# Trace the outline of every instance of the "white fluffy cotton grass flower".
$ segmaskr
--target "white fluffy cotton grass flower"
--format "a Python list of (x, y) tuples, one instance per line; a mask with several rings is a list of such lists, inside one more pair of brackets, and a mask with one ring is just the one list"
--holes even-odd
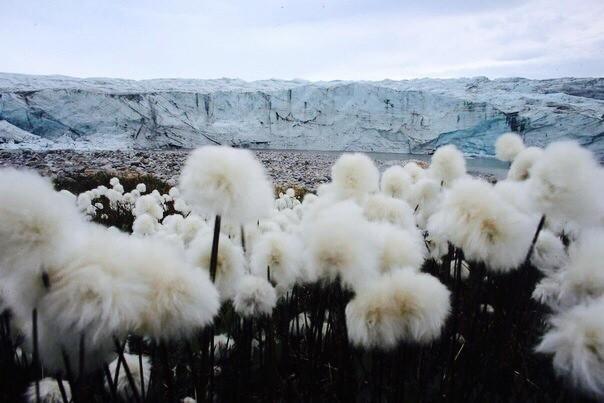
[(191, 207), (187, 204), (185, 200), (181, 198), (178, 198), (174, 200), (174, 210), (184, 215), (184, 216), (188, 215), (191, 211)]
[(543, 149), (536, 147), (527, 147), (520, 152), (514, 159), (508, 172), (507, 177), (509, 180), (522, 181), (529, 179), (530, 175), (530, 171), (535, 162), (540, 158), (543, 153)]
[(276, 305), (277, 299), (277, 295), (275, 290), (269, 282), (263, 278), (252, 275), (245, 275), (239, 281), (236, 293), (233, 299), (233, 305), (235, 312), (244, 317), (256, 317), (264, 315), (270, 315)]
[[(138, 396), (145, 395), (150, 383), (151, 365), (149, 357), (145, 355), (139, 358), (139, 355), (123, 353), (124, 360), (132, 376), (133, 384), (136, 389)], [(135, 395), (132, 389), (132, 385), (128, 379), (123, 363), (118, 364), (119, 356), (108, 365), (112, 381), (116, 379), (116, 373), (119, 364), (120, 369), (117, 375), (117, 381), (115, 387), (118, 395), (127, 401), (132, 401)], [(110, 392), (110, 387), (106, 378), (105, 381), (105, 388)], [(143, 394), (141, 381), (144, 385), (145, 390)]]
[(565, 266), (568, 261), (568, 255), (561, 239), (550, 231), (546, 229), (542, 229), (535, 244), (531, 258), (531, 263), (542, 272), (546, 274), (553, 273)]
[(22, 171), (8, 168), (0, 170), (0, 281), (4, 289), (3, 302), (11, 311), (16, 321), (31, 328), (31, 312), (40, 304), (40, 300), (47, 292), (43, 278), (50, 278), (61, 267), (53, 264), (64, 245), (71, 245), (76, 238), (78, 232), (87, 225), (74, 204), (59, 193), (55, 192), (50, 182), (32, 171)]
[[(79, 236), (79, 240), (65, 249), (56, 263), (61, 269), (49, 276), (51, 287), (40, 303), (40, 318), (44, 321), (47, 317), (63, 338), (65, 334), (86, 334), (89, 338), (86, 348), (92, 350), (95, 344), (110, 342), (114, 336), (121, 338), (132, 332), (158, 339), (175, 338), (188, 335), (210, 323), (220, 307), (218, 293), (206, 273), (190, 266), (179, 249), (159, 240), (147, 238), (133, 238), (121, 233), (110, 232), (100, 228), (94, 230), (90, 229)], [(59, 346), (50, 346), (60, 352)], [(53, 343), (50, 339), (44, 343)]]
[(454, 245), (462, 249), (468, 260), (483, 262), (493, 271), (505, 272), (518, 268), (524, 261), (528, 252), (537, 224), (536, 220), (520, 212), (511, 206), (501, 201), (489, 183), (479, 179), (464, 178), (457, 181), (444, 195), (439, 211), (430, 217), (427, 228), (430, 233), (447, 239)]
[(287, 291), (297, 281), (300, 276), (302, 252), (302, 244), (295, 236), (282, 232), (275, 231), (262, 235), (255, 243), (251, 254), (250, 263), (251, 273), (259, 277), (267, 278), (268, 273), (270, 273), (270, 281), (275, 284), (280, 293)]
[[(78, 335), (84, 333), (89, 336), (87, 349), (92, 351), (96, 344), (111, 340), (112, 336), (123, 337), (136, 326), (142, 313), (148, 303), (148, 289), (140, 279), (140, 275), (130, 268), (132, 258), (130, 247), (132, 241), (127, 235), (120, 233), (114, 234), (98, 226), (82, 231), (70, 245), (63, 246), (55, 262), (49, 266), (49, 277), (50, 287), (39, 304), (39, 315), (42, 322), (48, 321), (63, 334), (74, 333)], [(46, 337), (41, 344), (41, 352), (44, 359), (44, 350), (60, 350), (60, 346), (51, 346), (52, 340)], [(60, 364), (58, 357), (47, 357), (48, 361), (57, 360)], [(64, 342), (59, 338), (57, 342)]]
[(158, 225), (157, 219), (149, 214), (145, 213), (136, 217), (135, 221), (134, 219), (132, 230), (134, 235), (141, 236), (143, 237), (152, 235), (157, 232), (159, 223)]
[(380, 190), (385, 194), (396, 199), (409, 200), (413, 183), (412, 179), (408, 172), (400, 166), (396, 165), (386, 169), (382, 175), (380, 183)]
[(273, 189), (263, 167), (250, 151), (221, 146), (204, 146), (196, 150), (189, 156), (180, 176), (179, 187), (183, 199), (199, 213), (210, 216), (219, 215), (227, 219), (240, 224), (255, 221), (270, 214), (273, 203)]
[(425, 229), (429, 217), (436, 211), (441, 198), (441, 193), (442, 189), (439, 182), (429, 178), (425, 178), (420, 180), (414, 185), (413, 190), (412, 197), (410, 201), (410, 206), (414, 209), (416, 222), (419, 227)]
[(135, 217), (139, 217), (145, 214), (149, 215), (157, 220), (161, 220), (163, 217), (164, 211), (161, 205), (153, 195), (149, 194), (150, 195), (145, 195), (138, 198), (135, 203), (135, 208), (131, 211)]
[(519, 153), (523, 151), (525, 147), (522, 138), (518, 134), (510, 132), (502, 135), (496, 140), (495, 147), (496, 158), (502, 161), (506, 162), (510, 162), (514, 160)]
[(563, 267), (562, 278), (562, 288), (560, 298), (566, 304), (573, 304), (597, 298), (604, 296), (604, 229), (595, 229), (583, 232), (580, 239), (571, 245), (568, 252), (569, 256), (567, 265)]
[[(48, 377), (38, 381), (40, 403), (62, 403), (64, 402), (58, 380), (53, 378)], [(35, 382), (28, 387), (25, 396), (28, 403), (38, 403)], [(71, 401), (72, 394), (69, 382), (65, 381), (61, 381), (66, 395), (67, 401)]]
[(427, 252), (423, 237), (419, 231), (415, 229), (406, 230), (387, 223), (380, 223), (371, 225), (372, 236), (379, 255), (379, 268), (382, 273), (388, 272), (396, 268), (403, 267), (408, 267), (419, 271), (424, 261)]
[(180, 249), (154, 239), (135, 240), (138, 244), (130, 248), (135, 250), (136, 260), (131, 261), (132, 267), (139, 272), (142, 282), (148, 287), (147, 304), (142, 316), (141, 326), (137, 330), (139, 334), (148, 335), (156, 339), (164, 339), (186, 337), (211, 323), (220, 306), (219, 295), (215, 287), (210, 280), (207, 273), (192, 266), (184, 257)]
[(51, 182), (32, 171), (17, 170), (10, 168), (2, 168), (0, 172), (0, 276), (12, 271), (23, 270), (31, 271), (41, 274), (42, 266), (55, 252), (61, 244), (68, 242), (73, 230), (84, 224), (76, 205), (54, 190)]
[(545, 335), (540, 343), (536, 348), (537, 352), (553, 354), (553, 363), (555, 370), (560, 374), (569, 378), (574, 385), (597, 396), (604, 395), (604, 350), (604, 305), (604, 299), (601, 298), (590, 304), (581, 304), (551, 318), (550, 322), (551, 328)]
[(423, 179), (426, 174), (426, 170), (421, 167), (418, 163), (414, 161), (411, 161), (406, 163), (403, 167), (404, 171), (408, 173), (413, 185), (419, 181), (419, 180)]
[[(221, 300), (225, 301), (233, 298), (237, 291), (238, 283), (245, 273), (245, 258), (242, 248), (236, 244), (224, 234), (220, 234), (216, 271), (215, 284), (219, 291)], [(190, 244), (187, 251), (189, 261), (195, 266), (209, 274), (213, 236), (211, 232), (199, 233), (199, 234)]]
[(184, 220), (180, 229), (180, 235), (183, 241), (186, 245), (190, 243), (204, 228), (208, 228), (208, 224), (200, 217), (194, 214), (189, 214)]
[(442, 262), (442, 258), (448, 253), (449, 249), (449, 244), (447, 240), (443, 234), (433, 233), (426, 232), (425, 241), (426, 249), (427, 247), (429, 257), (439, 264), (443, 263)]
[(377, 251), (372, 246), (370, 225), (363, 216), (361, 208), (351, 201), (337, 203), (323, 210), (306, 226), (304, 236), (306, 244), (306, 267), (314, 270), (316, 276), (328, 281), (333, 281), (340, 278), (344, 286), (351, 289), (362, 286), (368, 279), (376, 277), (378, 273), (378, 260)]
[(493, 186), (494, 190), (502, 201), (512, 206), (522, 213), (530, 215), (536, 215), (537, 212), (534, 200), (531, 195), (530, 184), (526, 181), (500, 180)]
[(393, 198), (383, 194), (378, 193), (367, 197), (363, 207), (363, 212), (366, 218), (372, 222), (387, 222), (398, 226), (402, 228), (415, 228), (415, 221), (413, 211), (405, 201)]
[(590, 226), (600, 221), (604, 215), (604, 189), (601, 185), (604, 179), (604, 174), (602, 169), (591, 152), (572, 141), (565, 141), (550, 144), (545, 150), (543, 154), (535, 163), (530, 171), (531, 179), (530, 178), (531, 187), (538, 209), (548, 217), (565, 220), (569, 220)]
[(376, 348), (384, 350), (393, 349), (399, 342), (408, 342), (427, 343), (439, 337), (442, 328), (450, 310), (449, 290), (435, 278), (427, 274), (421, 274), (409, 269), (398, 269), (382, 276), (378, 279), (368, 283), (362, 289), (358, 290), (356, 295), (346, 307), (346, 322), (349, 339), (353, 344), (367, 348)]
[(432, 156), (430, 166), (428, 170), (430, 177), (447, 187), (451, 185), (456, 180), (466, 175), (466, 162), (463, 153), (457, 149), (456, 145), (449, 144), (438, 148)]
[(331, 185), (333, 190), (339, 199), (346, 199), (351, 198), (361, 202), (365, 198), (367, 194), (377, 192), (380, 178), (379, 172), (373, 161), (367, 155), (360, 153), (353, 153), (351, 154), (344, 154), (340, 156), (331, 169), (332, 184)]
[(180, 235), (183, 231), (185, 219), (181, 214), (172, 214), (165, 217), (162, 221), (162, 226), (168, 233), (172, 234), (176, 234)]

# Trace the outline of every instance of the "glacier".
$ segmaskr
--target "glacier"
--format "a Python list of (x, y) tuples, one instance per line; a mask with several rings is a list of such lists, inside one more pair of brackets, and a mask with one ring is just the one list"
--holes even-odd
[(408, 80), (311, 82), (303, 80), (266, 80), (250, 82), (234, 79), (195, 80), (189, 79), (132, 80), (101, 78), (81, 78), (0, 73), (0, 148), (59, 149), (146, 149), (191, 148), (206, 144), (225, 144), (250, 148), (390, 152), (426, 155), (442, 144), (454, 143), (469, 156), (494, 156), (494, 140), (502, 133), (514, 131), (522, 135), (528, 145), (543, 146), (558, 139), (572, 139), (591, 149), (601, 160), (604, 156), (604, 78), (566, 78), (546, 80), (532, 80), (520, 78), (490, 79), (483, 77), (452, 79), (420, 79)]

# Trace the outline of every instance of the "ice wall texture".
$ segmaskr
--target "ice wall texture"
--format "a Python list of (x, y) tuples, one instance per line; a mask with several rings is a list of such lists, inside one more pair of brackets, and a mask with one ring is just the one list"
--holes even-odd
[[(403, 81), (357, 82), (340, 81), (322, 82), (268, 80), (252, 82), (231, 79), (209, 80), (162, 79), (137, 81), (117, 79), (82, 79), (58, 76), (32, 76), (0, 73), (0, 122), (0, 148), (71, 148), (88, 149), (193, 147), (205, 144), (226, 144), (276, 149), (353, 150), (412, 153), (427, 153), (442, 144), (454, 143), (468, 155), (494, 155), (494, 141), (498, 135), (511, 130), (519, 132), (528, 144), (542, 146), (557, 139), (574, 139), (604, 157), (604, 79), (575, 79), (531, 80), (516, 78), (490, 80), (483, 77), (445, 80), (429, 79)], [(26, 136), (23, 131), (35, 136)]]

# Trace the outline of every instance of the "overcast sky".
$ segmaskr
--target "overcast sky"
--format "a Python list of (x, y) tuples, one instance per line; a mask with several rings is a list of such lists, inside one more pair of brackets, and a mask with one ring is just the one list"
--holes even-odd
[(489, 77), (520, 76), (531, 78), (548, 78), (566, 76), (604, 76), (604, 0), (301, 0), (297, 1), (279, 0), (154, 0), (0, 0), (0, 71), (36, 74), (61, 74), (81, 77), (164, 78), (208, 78), (231, 77), (249, 80), (275, 78), (301, 78), (313, 80), (351, 79), (375, 80), (426, 77), (451, 77), (484, 75)]

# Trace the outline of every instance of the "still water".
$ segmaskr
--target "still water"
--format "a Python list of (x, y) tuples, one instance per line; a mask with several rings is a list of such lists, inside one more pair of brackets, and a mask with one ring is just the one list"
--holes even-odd
[[(476, 157), (466, 157), (467, 169), (469, 173), (493, 176), (498, 179), (503, 179), (506, 177), (509, 164), (498, 160), (494, 158)], [(386, 165), (393, 165), (404, 161), (413, 160), (417, 160), (429, 162), (432, 155), (420, 154), (390, 153), (381, 152), (363, 152), (375, 160), (383, 162)], [(304, 153), (320, 155), (329, 155), (335, 158), (346, 151), (326, 151), (304, 150), (296, 150), (254, 149), (254, 150), (270, 152), (283, 152), (294, 151), (300, 153)]]

